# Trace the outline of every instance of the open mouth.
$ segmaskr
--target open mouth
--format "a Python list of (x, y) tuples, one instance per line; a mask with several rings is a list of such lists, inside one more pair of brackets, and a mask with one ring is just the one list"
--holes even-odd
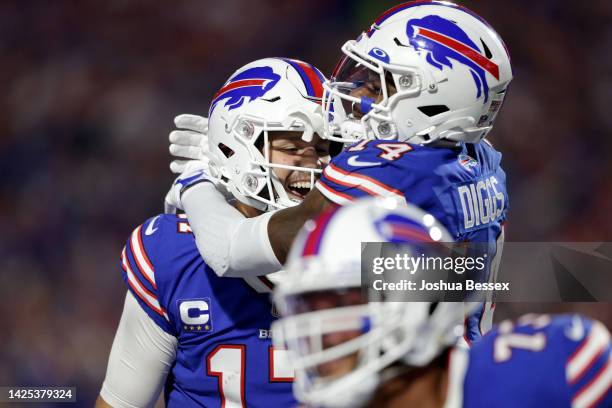
[(304, 198), (313, 187), (313, 185), (309, 180), (305, 180), (307, 181), (301, 180), (303, 181), (296, 181), (289, 183), (287, 190), (292, 197), (301, 200), (305, 199)]

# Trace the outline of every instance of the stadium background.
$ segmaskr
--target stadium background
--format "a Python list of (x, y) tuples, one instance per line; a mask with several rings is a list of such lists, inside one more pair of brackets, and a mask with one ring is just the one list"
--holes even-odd
[[(338, 59), (340, 44), (355, 36), (394, 1), (298, 1), (232, 0), (214, 1), (191, 0), (173, 3), (131, 0), (46, 2), (8, 0), (0, 3), (0, 70), (3, 80), (0, 107), (0, 385), (77, 385), (80, 405), (91, 406), (104, 376), (108, 354), (125, 295), (117, 263), (120, 251), (132, 228), (162, 210), (163, 197), (173, 178), (168, 169), (167, 137), (176, 113), (205, 113), (211, 97), (234, 69), (254, 59), (269, 56), (285, 56), (305, 59), (329, 73)], [(563, 0), (463, 1), (489, 21), (505, 39), (513, 59), (515, 78), (505, 105), (490, 139), (503, 153), (511, 200), (511, 217), (507, 231), (507, 241), (598, 241), (612, 238), (612, 114), (612, 24), (612, 2), (605, 0), (574, 2)], [(563, 305), (498, 305), (497, 319), (530, 310), (579, 310), (612, 324), (611, 304), (567, 304)]]

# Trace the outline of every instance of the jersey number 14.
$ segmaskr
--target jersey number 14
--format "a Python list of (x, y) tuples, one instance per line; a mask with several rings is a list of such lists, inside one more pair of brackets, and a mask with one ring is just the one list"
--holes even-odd
[[(375, 147), (382, 151), (378, 156), (379, 157), (391, 161), (396, 160), (400, 158), (406, 153), (414, 149), (409, 144), (401, 142), (388, 142), (386, 143), (378, 143)], [(356, 152), (365, 150), (371, 141), (372, 140), (363, 140), (347, 149), (350, 152)]]

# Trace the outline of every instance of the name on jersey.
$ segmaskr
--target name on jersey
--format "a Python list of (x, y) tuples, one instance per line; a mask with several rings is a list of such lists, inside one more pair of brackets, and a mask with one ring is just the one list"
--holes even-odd
[(504, 195), (499, 187), (499, 183), (495, 176), (489, 176), (472, 183), (459, 186), (457, 189), (464, 217), (464, 227), (466, 230), (488, 224), (497, 220), (503, 213), (506, 204)]
[(204, 331), (208, 332), (212, 330), (211, 303), (209, 298), (201, 298), (197, 299), (181, 299), (177, 301), (180, 317), (185, 331), (193, 331), (200, 332)]

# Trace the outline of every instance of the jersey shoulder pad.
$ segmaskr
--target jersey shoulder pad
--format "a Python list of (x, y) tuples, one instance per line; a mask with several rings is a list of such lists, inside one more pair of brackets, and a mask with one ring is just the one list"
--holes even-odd
[(185, 265), (200, 257), (193, 235), (185, 217), (167, 214), (163, 214), (151, 218), (136, 228), (130, 235), (122, 251), (120, 264), (123, 278), (128, 288), (151, 318), (164, 330), (173, 335), (166, 305), (169, 298), (166, 293), (180, 277)]

